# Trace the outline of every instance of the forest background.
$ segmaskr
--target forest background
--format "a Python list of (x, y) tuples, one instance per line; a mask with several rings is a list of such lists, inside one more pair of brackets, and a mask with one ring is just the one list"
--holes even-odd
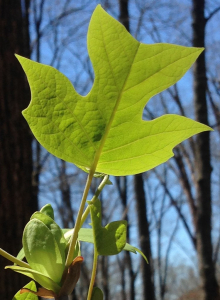
[[(176, 147), (174, 151), (175, 156), (165, 164), (145, 173), (134, 176), (111, 178), (113, 185), (106, 188), (101, 197), (105, 223), (122, 218), (128, 221), (128, 242), (139, 247), (149, 259), (149, 265), (145, 264), (139, 255), (122, 252), (118, 257), (100, 257), (97, 278), (97, 284), (104, 290), (105, 300), (155, 300), (219, 300), (220, 268), (220, 138), (220, 4), (219, 0), (157, 0), (108, 0), (102, 1), (74, 0), (0, 0), (0, 230), (1, 238), (0, 247), (16, 256), (21, 247), (21, 238), (24, 227), (33, 212), (47, 203), (51, 203), (55, 209), (56, 219), (63, 228), (73, 227), (76, 215), (86, 179), (84, 174), (74, 166), (54, 157), (41, 147), (33, 137), (21, 113), (30, 101), (30, 92), (24, 75), (13, 53), (17, 53), (57, 68), (69, 78), (78, 92), (85, 96), (91, 88), (94, 76), (86, 45), (86, 37), (89, 21), (96, 5), (100, 3), (104, 9), (123, 24), (138, 41), (145, 43), (173, 43), (186, 46), (205, 47), (205, 50), (193, 67), (177, 84), (152, 99), (144, 111), (143, 118), (147, 120), (153, 119), (165, 113), (176, 113), (195, 119), (212, 127), (215, 131), (200, 134)], [(8, 263), (0, 256), (0, 295), (2, 299), (11, 299), (16, 291), (29, 280), (2, 268)], [(79, 283), (73, 295), (74, 300), (84, 299), (90, 277), (92, 249), (89, 244), (82, 248), (84, 259)], [(93, 182), (93, 192), (99, 183), (98, 179)]]

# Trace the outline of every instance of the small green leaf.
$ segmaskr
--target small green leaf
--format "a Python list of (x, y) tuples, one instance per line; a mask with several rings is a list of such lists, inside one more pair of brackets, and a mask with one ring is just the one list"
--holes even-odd
[(41, 208), (40, 212), (48, 216), (54, 220), (54, 211), (51, 205), (52, 204), (47, 204)]
[(93, 230), (94, 229), (88, 228), (82, 228), (79, 230), (78, 239), (81, 241), (85, 242), (94, 243)]
[[(94, 243), (93, 232), (94, 231), (90, 228), (81, 228), (79, 231), (78, 236), (78, 240), (81, 241), (85, 242)], [(64, 236), (67, 241), (69, 241), (73, 233), (73, 230), (75, 229), (63, 229), (64, 233)]]
[[(18, 291), (14, 296), (12, 300), (38, 300), (38, 297), (35, 295), (31, 293), (20, 294), (20, 291)], [(27, 288), (36, 292), (37, 290), (36, 285), (34, 281), (29, 282), (27, 285), (26, 284), (24, 288)]]
[(130, 175), (139, 173), (149, 170), (166, 161), (173, 156), (172, 150), (176, 145), (195, 134), (212, 129), (207, 126), (181, 116), (173, 115), (166, 115), (151, 121), (146, 121), (142, 119), (143, 110), (149, 99), (176, 83), (192, 65), (204, 49), (186, 47), (169, 44), (156, 44), (150, 45), (141, 43), (132, 37), (121, 24), (109, 15), (98, 5), (92, 16), (88, 32), (88, 50), (94, 69), (95, 77), (94, 84), (90, 92), (85, 97), (78, 94), (66, 77), (54, 68), (34, 62), (22, 57), (17, 57), (27, 75), (31, 90), (32, 98), (30, 105), (22, 112), (38, 141), (50, 152), (60, 158), (75, 164), (88, 172), (91, 169), (99, 173), (115, 175)]
[(103, 300), (104, 298), (103, 293), (101, 289), (97, 287), (94, 287), (93, 290), (91, 300)]
[(147, 264), (148, 262), (147, 258), (141, 250), (135, 247), (134, 246), (135, 251), (137, 251), (145, 260)]
[(127, 243), (126, 244), (123, 250), (125, 250), (131, 252), (135, 254), (137, 254), (136, 248), (131, 245)]
[(6, 266), (5, 269), (10, 269), (14, 271), (24, 275), (34, 280), (40, 284), (41, 286), (45, 288), (53, 291), (56, 293), (58, 293), (59, 292), (61, 287), (50, 278), (39, 272), (38, 271), (22, 267), (16, 266)]
[(64, 253), (61, 253), (60, 248), (57, 243), (52, 233), (49, 229), (43, 222), (35, 218), (28, 222), (24, 230), (22, 242), (26, 258), (32, 269), (37, 271), (52, 279), (55, 282), (59, 284), (60, 283), (65, 265), (65, 257)]
[(122, 251), (126, 243), (126, 235), (127, 221), (118, 221), (112, 222), (108, 224), (104, 227), (102, 227), (101, 222), (101, 203), (99, 199), (97, 199), (91, 204), (89, 200), (88, 203), (90, 205), (90, 209), (92, 222), (92, 226), (95, 246), (99, 255), (116, 255)]
[[(88, 228), (81, 228), (79, 231), (78, 236), (78, 240), (84, 242), (93, 243), (94, 245), (93, 230), (94, 229)], [(124, 250), (131, 252), (135, 254), (138, 252), (145, 258), (146, 257), (142, 255), (144, 254), (137, 248), (127, 243), (126, 243), (123, 249)], [(65, 234), (64, 235), (67, 240), (68, 242), (73, 232), (73, 229), (63, 229)]]

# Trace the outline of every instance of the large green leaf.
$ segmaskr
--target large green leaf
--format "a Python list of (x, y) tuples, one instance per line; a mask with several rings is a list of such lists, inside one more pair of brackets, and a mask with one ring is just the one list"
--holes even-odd
[(101, 223), (102, 222), (101, 211), (101, 202), (97, 197), (96, 200), (92, 202), (88, 201), (89, 206), (90, 204), (90, 209), (92, 224), (93, 234), (94, 240), (94, 244), (99, 255), (115, 255), (119, 253), (124, 249), (126, 242), (127, 222), (122, 220), (123, 221), (118, 221), (112, 222), (103, 227)]
[[(12, 300), (38, 300), (38, 297), (35, 295), (31, 293), (20, 294), (20, 291), (18, 291), (14, 296)], [(36, 292), (37, 290), (36, 285), (34, 281), (29, 282), (26, 286), (25, 284), (25, 288), (32, 290)]]
[(59, 284), (61, 280), (65, 265), (65, 259), (64, 255), (60, 251), (60, 249), (53, 235), (49, 229), (44, 223), (37, 219), (33, 219), (28, 222), (24, 230), (22, 242), (26, 258), (32, 269), (37, 271), (52, 279), (55, 282)]
[(172, 150), (174, 146), (193, 135), (203, 131), (210, 130), (210, 128), (187, 118), (175, 115), (165, 115), (152, 121), (146, 121), (142, 120), (143, 109), (150, 98), (177, 82), (191, 66), (202, 51), (202, 49), (185, 47), (169, 44), (157, 44), (149, 45), (141, 43), (134, 39), (121, 24), (110, 16), (98, 5), (94, 12), (89, 26), (88, 37), (88, 51), (94, 68), (95, 78), (94, 84), (89, 94), (84, 97), (77, 93), (68, 79), (54, 68), (31, 61), (22, 57), (17, 56), (27, 76), (31, 89), (32, 99), (30, 105), (23, 113), (37, 139), (48, 151), (62, 159), (74, 163), (87, 171), (91, 169), (101, 173), (116, 175), (126, 175), (144, 172), (166, 161), (173, 156)]

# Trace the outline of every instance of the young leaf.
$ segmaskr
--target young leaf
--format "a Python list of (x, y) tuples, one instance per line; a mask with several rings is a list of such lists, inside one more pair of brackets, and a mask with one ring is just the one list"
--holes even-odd
[(67, 244), (66, 240), (64, 237), (63, 232), (57, 223), (49, 216), (41, 212), (36, 212), (31, 216), (30, 220), (37, 219), (44, 223), (48, 228), (57, 242), (57, 246), (59, 247), (60, 253), (62, 256), (63, 262), (65, 259), (65, 251)]
[(94, 287), (93, 290), (91, 300), (103, 300), (104, 298), (103, 293), (101, 289), (97, 287)]
[[(85, 242), (94, 243), (93, 232), (94, 231), (90, 228), (81, 228), (79, 231), (78, 236), (78, 240), (81, 241)], [(73, 233), (73, 230), (75, 229), (63, 229), (65, 240), (66, 238), (67, 242), (69, 241)]]
[(152, 121), (146, 121), (142, 120), (143, 109), (150, 98), (166, 89), (178, 81), (192, 65), (203, 49), (186, 47), (169, 44), (157, 44), (149, 45), (140, 43), (130, 35), (122, 25), (110, 16), (98, 5), (94, 12), (89, 26), (88, 37), (88, 51), (94, 68), (95, 78), (94, 84), (89, 94), (84, 97), (77, 93), (68, 79), (58, 71), (51, 67), (34, 62), (19, 56), (17, 57), (27, 75), (32, 95), (32, 99), (30, 104), (23, 114), (38, 141), (50, 152), (60, 158), (73, 163), (88, 171), (90, 169), (97, 172), (113, 175), (131, 175), (146, 171), (166, 161), (173, 156), (172, 150), (174, 146), (193, 135), (210, 129), (209, 127), (184, 117), (173, 115), (165, 115)]
[(52, 204), (47, 204), (41, 208), (40, 212), (48, 216), (54, 220), (54, 211), (51, 205)]
[(24, 230), (22, 242), (26, 258), (32, 269), (37, 271), (52, 279), (55, 282), (59, 284), (61, 280), (65, 265), (65, 260), (64, 253), (61, 253), (60, 249), (56, 240), (53, 235), (49, 229), (44, 223), (37, 219), (33, 219), (28, 222)]
[[(35, 295), (31, 293), (21, 294), (20, 295), (20, 291), (18, 291), (14, 296), (12, 300), (38, 300), (38, 297)], [(26, 288), (32, 290), (36, 292), (37, 290), (36, 285), (34, 281), (29, 282), (27, 285), (26, 284), (24, 288)]]
[[(81, 228), (79, 231), (78, 236), (78, 240), (84, 242), (93, 243), (94, 245), (93, 229), (89, 228)], [(146, 261), (147, 263), (147, 259), (145, 256), (142, 251), (135, 247), (127, 243), (126, 243), (123, 249), (124, 250), (131, 252), (135, 254), (137, 254), (137, 252), (142, 255), (142, 256)], [(73, 229), (63, 229), (64, 235), (64, 236), (68, 242), (73, 232)]]
[[(32, 215), (31, 219), (35, 218), (33, 217), (37, 218), (43, 222), (51, 229), (52, 229), (52, 234), (54, 231), (55, 239), (57, 236), (57, 240), (58, 240), (61, 247), (62, 247), (63, 242), (65, 244), (64, 246), (63, 244), (64, 250), (67, 244), (66, 240), (64, 238), (62, 231), (58, 225), (54, 222), (52, 222), (51, 217), (54, 221), (54, 212), (52, 207), (50, 204), (46, 204), (40, 211), (41, 212), (37, 212)], [(19, 260), (23, 260), (25, 256), (24, 249), (22, 248), (19, 252), (17, 256), (17, 257)], [(42, 215), (40, 215), (41, 213), (47, 216), (47, 217), (44, 218), (40, 217)], [(49, 219), (47, 218), (48, 217), (49, 217)], [(52, 225), (53, 223), (53, 227)], [(59, 232), (60, 231), (62, 232)]]
[(54, 291), (55, 293), (59, 293), (61, 287), (50, 278), (43, 274), (35, 270), (29, 269), (23, 267), (17, 266), (6, 266), (5, 269), (10, 269), (14, 271), (24, 275), (34, 280), (40, 284), (43, 287), (50, 290)]
[(127, 221), (116, 221), (110, 223), (104, 227), (102, 227), (101, 222), (101, 203), (99, 199), (96, 199), (91, 205), (89, 200), (88, 203), (90, 205), (90, 209), (92, 222), (92, 226), (95, 246), (99, 255), (116, 255), (122, 251), (126, 243), (126, 237)]

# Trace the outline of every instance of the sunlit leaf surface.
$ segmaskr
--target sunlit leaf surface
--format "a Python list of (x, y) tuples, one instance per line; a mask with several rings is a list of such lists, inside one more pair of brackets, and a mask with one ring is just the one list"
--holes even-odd
[(166, 115), (151, 121), (146, 121), (142, 119), (143, 110), (149, 99), (177, 82), (192, 65), (203, 49), (186, 47), (169, 44), (157, 44), (149, 45), (140, 43), (129, 34), (121, 24), (110, 16), (98, 5), (92, 16), (88, 32), (88, 51), (94, 69), (95, 77), (93, 86), (89, 94), (85, 97), (78, 94), (68, 79), (54, 68), (31, 61), (22, 57), (17, 56), (27, 75), (31, 89), (32, 99), (30, 105), (23, 113), (38, 141), (50, 152), (60, 158), (73, 163), (85, 170), (93, 169), (97, 172), (114, 175), (126, 175), (144, 172), (166, 161), (173, 156), (172, 150), (174, 146), (193, 135), (206, 130), (210, 130), (210, 128), (187, 118), (175, 115)]

